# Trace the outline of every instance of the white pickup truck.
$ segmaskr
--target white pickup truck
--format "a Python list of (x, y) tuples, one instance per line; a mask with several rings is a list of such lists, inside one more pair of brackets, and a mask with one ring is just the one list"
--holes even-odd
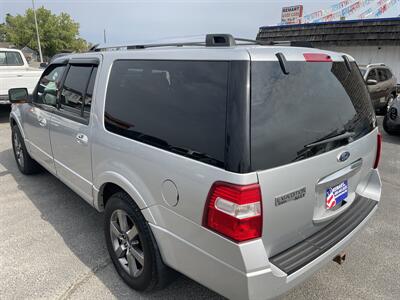
[(9, 104), (8, 97), (8, 90), (12, 88), (25, 87), (28, 89), (29, 93), (31, 93), (35, 87), (43, 71), (42, 69), (33, 68), (29, 66), (22, 52), (16, 49), (0, 48), (0, 104)]

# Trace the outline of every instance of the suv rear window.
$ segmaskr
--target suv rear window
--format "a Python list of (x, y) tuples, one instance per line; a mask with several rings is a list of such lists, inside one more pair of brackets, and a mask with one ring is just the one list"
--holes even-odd
[(113, 63), (107, 92), (105, 108), (105, 126), (107, 130), (126, 137), (195, 159), (222, 167), (224, 166), (228, 66), (228, 62), (212, 61), (146, 61), (120, 60)]
[(320, 140), (341, 134), (346, 131), (354, 132), (353, 139), (357, 139), (367, 134), (374, 128), (375, 118), (369, 94), (356, 64), (351, 62), (351, 71), (348, 70), (344, 62), (322, 63), (287, 62), (290, 74), (285, 76), (277, 62), (260, 62), (252, 62), (252, 77), (251, 81), (252, 93), (251, 118), (251, 164), (253, 170), (267, 169), (287, 164), (326, 152), (346, 144), (348, 140), (342, 140), (310, 147), (305, 146)]

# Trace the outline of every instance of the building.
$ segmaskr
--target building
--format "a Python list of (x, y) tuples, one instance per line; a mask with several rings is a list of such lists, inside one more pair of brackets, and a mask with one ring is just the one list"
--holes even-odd
[(0, 42), (0, 48), (15, 48), (15, 45), (12, 44), (8, 42)]
[(257, 36), (257, 40), (268, 41), (290, 41), (309, 42), (313, 47), (327, 50), (347, 53), (354, 57), (360, 66), (372, 63), (384, 63), (392, 69), (400, 84), (400, 17), (397, 18), (377, 19), (372, 19), (341, 21), (322, 23), (316, 23), (289, 25), (271, 26), (261, 27)]
[(27, 46), (26, 46), (21, 49), (25, 57), (29, 63), (33, 62), (37, 62), (39, 61), (39, 57), (38, 53), (34, 50), (30, 48)]

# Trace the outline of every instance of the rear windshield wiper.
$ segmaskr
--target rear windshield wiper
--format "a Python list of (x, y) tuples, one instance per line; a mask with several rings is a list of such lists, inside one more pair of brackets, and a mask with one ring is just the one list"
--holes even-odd
[(347, 132), (344, 132), (335, 136), (334, 136), (327, 138), (322, 139), (312, 143), (308, 144), (303, 147), (307, 148), (311, 148), (314, 147), (318, 145), (325, 144), (336, 141), (340, 140), (349, 139), (355, 136), (355, 132), (345, 131)]

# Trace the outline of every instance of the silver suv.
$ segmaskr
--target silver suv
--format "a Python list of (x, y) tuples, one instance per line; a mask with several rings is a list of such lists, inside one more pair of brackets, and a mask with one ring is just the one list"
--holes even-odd
[(109, 252), (116, 269), (125, 282), (137, 291), (151, 290), (165, 285), (178, 271), (226, 297), (233, 299), (268, 299), (284, 293), (341, 253), (375, 211), (381, 195), (381, 182), (377, 168), (380, 155), (381, 141), (367, 88), (354, 60), (347, 55), (314, 49), (258, 44), (252, 41), (235, 39), (229, 35), (208, 35), (205, 42), (158, 45), (132, 45), (116, 51), (104, 50), (61, 57), (48, 66), (30, 100), (25, 89), (10, 89), (12, 140), (16, 160), (21, 173), (30, 174), (44, 168), (56, 176), (99, 211), (104, 211), (104, 231)]

